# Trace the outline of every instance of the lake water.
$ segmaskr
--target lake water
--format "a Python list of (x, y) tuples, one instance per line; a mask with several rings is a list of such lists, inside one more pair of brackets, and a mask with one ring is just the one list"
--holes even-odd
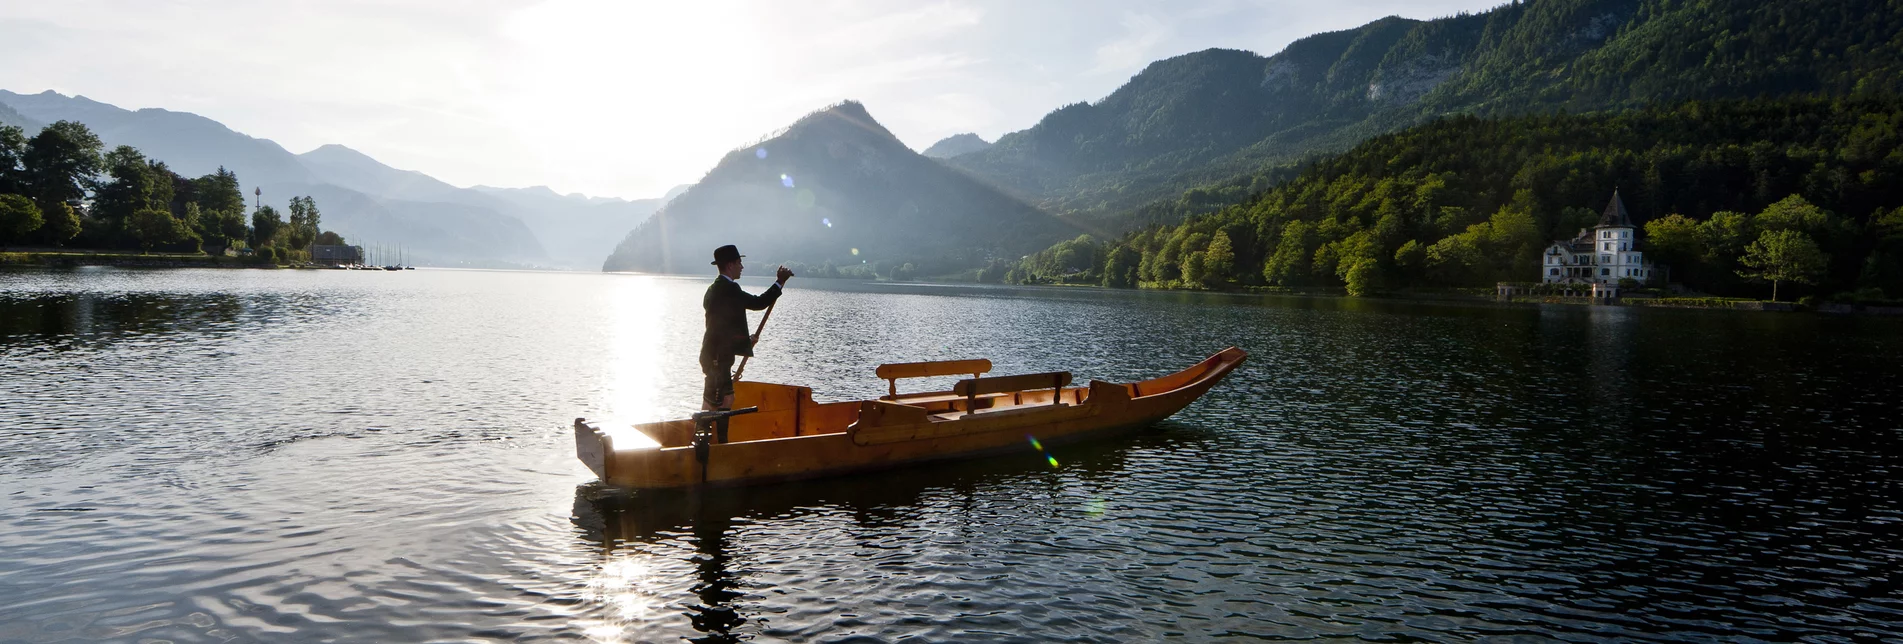
[(575, 416), (641, 421), (681, 416), (697, 406), (701, 279), (616, 275), (418, 270), (410, 272), (82, 269), (0, 275), (0, 642), (579, 641), (1135, 641), (1352, 637), (1384, 641), (1504, 638), (1840, 641), (1903, 636), (1903, 323), (1887, 319), (1566, 306), (1498, 306), (1094, 290), (868, 284), (796, 279), (765, 332), (752, 379), (812, 386), (822, 400), (883, 394), (871, 367), (883, 362), (989, 356), (1000, 373), (1058, 370), (1110, 381), (1160, 376), (1233, 344), (1252, 352), (1249, 362), (1185, 412), (1139, 435), (1055, 449), (1056, 469), (1036, 454), (708, 495), (617, 495), (596, 488), (572, 452)]

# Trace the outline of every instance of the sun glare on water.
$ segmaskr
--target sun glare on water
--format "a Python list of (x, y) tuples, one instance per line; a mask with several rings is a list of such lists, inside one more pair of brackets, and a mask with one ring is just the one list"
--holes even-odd
[(610, 313), (608, 354), (602, 364), (604, 368), (602, 398), (595, 407), (602, 411), (601, 426), (613, 440), (617, 449), (659, 446), (651, 438), (632, 428), (633, 423), (660, 421), (660, 397), (663, 375), (660, 364), (665, 345), (665, 315), (668, 303), (654, 277), (632, 276), (622, 280), (623, 287), (609, 290), (603, 304)]

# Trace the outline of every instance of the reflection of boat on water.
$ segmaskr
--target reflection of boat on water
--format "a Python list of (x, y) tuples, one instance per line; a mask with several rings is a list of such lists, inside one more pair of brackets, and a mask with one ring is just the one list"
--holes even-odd
[[(975, 512), (987, 494), (1000, 489), (1037, 489), (1051, 503), (1085, 504), (1095, 495), (1091, 490), (1114, 485), (1129, 475), (1130, 455), (1137, 447), (1127, 442), (1100, 442), (1063, 451), (1065, 468), (1060, 478), (1028, 447), (1017, 457), (932, 464), (878, 475), (876, 485), (856, 477), (842, 477), (782, 485), (707, 489), (700, 494), (620, 490), (591, 483), (577, 486), (570, 520), (586, 547), (601, 553), (603, 564), (654, 557), (677, 558), (692, 565), (691, 597), (678, 597), (675, 604), (702, 635), (689, 642), (737, 642), (749, 639), (743, 634), (758, 617), (747, 595), (762, 582), (734, 561), (761, 547), (783, 549), (789, 546), (772, 535), (823, 524), (850, 534), (886, 531), (916, 522), (921, 507), (935, 506), (956, 516)], [(1186, 440), (1180, 433), (1174, 438), (1156, 436), (1156, 440)]]
[[(706, 421), (678, 420), (634, 425), (659, 446), (619, 450), (604, 429), (579, 418), (574, 425), (578, 456), (609, 486), (636, 488), (674, 488), (701, 485), (744, 485), (870, 470), (929, 460), (975, 456), (1019, 449), (1026, 437), (1053, 445), (1146, 426), (1173, 414), (1199, 398), (1246, 358), (1246, 353), (1234, 346), (1177, 373), (1127, 385), (1092, 380), (1087, 386), (1071, 387), (1069, 372), (982, 377), (991, 367), (985, 359), (881, 365), (878, 376), (891, 381), (890, 394), (875, 400), (814, 404), (810, 388), (762, 383), (736, 382), (736, 407), (754, 407), (757, 412), (731, 417), (729, 427), (714, 433)], [(898, 394), (898, 379), (970, 374), (950, 391)]]

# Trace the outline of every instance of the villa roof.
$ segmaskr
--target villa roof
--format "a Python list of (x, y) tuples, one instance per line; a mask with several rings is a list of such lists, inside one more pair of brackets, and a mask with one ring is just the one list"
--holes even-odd
[(1625, 207), (1616, 188), (1613, 196), (1603, 212), (1597, 227), (1624, 227), (1629, 228), (1633, 226), (1629, 213)]

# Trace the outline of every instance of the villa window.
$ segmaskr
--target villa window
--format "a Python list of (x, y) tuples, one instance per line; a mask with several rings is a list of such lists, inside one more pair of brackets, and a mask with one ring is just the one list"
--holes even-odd
[(1602, 268), (1600, 272), (1601, 276), (1610, 276), (1610, 268)]
[(1555, 276), (1559, 276), (1559, 269), (1554, 268), (1549, 270), (1549, 275)]

